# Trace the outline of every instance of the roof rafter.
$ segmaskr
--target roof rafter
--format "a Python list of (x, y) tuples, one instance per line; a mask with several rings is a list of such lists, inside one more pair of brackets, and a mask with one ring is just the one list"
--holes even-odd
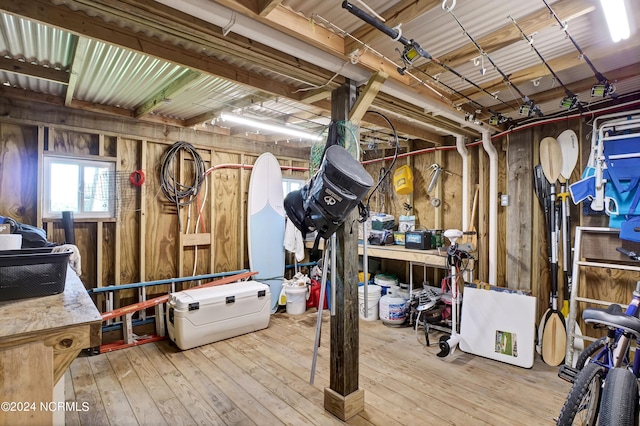
[(67, 71), (53, 68), (18, 60), (0, 57), (0, 71), (36, 78), (42, 80), (63, 84), (67, 84), (69, 80), (69, 74)]
[[(606, 62), (607, 58), (626, 53), (633, 54), (634, 50), (640, 47), (640, 38), (631, 38), (619, 43), (619, 50), (612, 52), (610, 48), (606, 47), (589, 46), (589, 58), (596, 60), (602, 60)], [(538, 64), (515, 72), (509, 76), (510, 81), (517, 85), (522, 83), (526, 83), (541, 77), (550, 76), (549, 70), (540, 64)], [(579, 58), (576, 53), (571, 53), (548, 60), (549, 65), (557, 72), (561, 72), (576, 67), (587, 67), (586, 63)], [(490, 92), (494, 92), (501, 91), (506, 89), (504, 81), (500, 78), (495, 79), (482, 85), (484, 89)], [(474, 100), (480, 99), (484, 94), (470, 89), (460, 92)], [(618, 77), (614, 78), (612, 72), (606, 72), (607, 77), (613, 81), (624, 77)], [(534, 95), (533, 98), (538, 102), (538, 95)], [(630, 78), (630, 75), (623, 78)], [(592, 86), (594, 81), (592, 77)]]
[[(394, 27), (400, 24), (405, 24), (435, 7), (439, 7), (442, 2), (441, 0), (403, 0), (379, 14), (386, 20), (385, 25), (390, 27)], [(367, 24), (365, 24), (349, 34), (364, 44), (371, 45), (376, 41), (385, 37), (383, 33)], [(345, 52), (350, 53), (358, 48), (362, 47), (361, 43), (349, 38), (345, 40)]]
[[(477, 42), (484, 51), (489, 53), (508, 46), (520, 40), (521, 36), (518, 30), (509, 22), (505, 18), (505, 25), (498, 30), (476, 39)], [(592, 12), (595, 8), (591, 0), (561, 0), (553, 4), (554, 9), (559, 16), (570, 16), (574, 18), (581, 15)], [(550, 18), (548, 9), (544, 8), (518, 19), (519, 24), (529, 32), (536, 32), (558, 23)], [(477, 48), (470, 42), (461, 47), (437, 58), (453, 68), (469, 61), (479, 56)], [(442, 71), (441, 67), (433, 62), (429, 62), (418, 67), (429, 74), (434, 75)]]
[(74, 46), (73, 57), (70, 68), (69, 79), (69, 84), (68, 84), (65, 96), (65, 106), (70, 106), (71, 104), (78, 80), (79, 73), (83, 66), (86, 56), (86, 51), (89, 41), (86, 37), (79, 36), (81, 37), (77, 37), (76, 45)]
[(188, 70), (187, 71), (151, 96), (135, 109), (135, 117), (138, 118), (151, 112), (160, 106), (165, 102), (170, 100), (172, 96), (175, 96), (188, 89), (197, 78), (201, 76), (199, 72)]

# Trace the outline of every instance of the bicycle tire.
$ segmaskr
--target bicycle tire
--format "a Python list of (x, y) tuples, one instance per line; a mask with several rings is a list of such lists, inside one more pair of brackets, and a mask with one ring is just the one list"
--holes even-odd
[(639, 401), (637, 380), (634, 374), (626, 368), (614, 368), (609, 371), (606, 377), (601, 399), (599, 421), (599, 426), (638, 426), (638, 403)]
[(595, 363), (588, 363), (578, 374), (573, 385), (561, 410), (556, 424), (559, 426), (582, 425), (594, 425), (598, 415), (603, 378), (605, 373), (605, 368)]
[(606, 345), (606, 337), (602, 337), (590, 343), (580, 354), (577, 359), (575, 368), (578, 370), (582, 370), (589, 360)]

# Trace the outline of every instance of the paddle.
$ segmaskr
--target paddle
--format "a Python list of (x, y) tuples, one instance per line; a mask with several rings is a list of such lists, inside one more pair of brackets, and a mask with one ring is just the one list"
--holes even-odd
[[(566, 190), (569, 186), (570, 179), (578, 159), (579, 151), (578, 137), (573, 130), (565, 130), (557, 138), (561, 148), (563, 161), (561, 169), (561, 175), (566, 181), (566, 186), (562, 187), (558, 197), (561, 201), (563, 214), (562, 219), (563, 249), (563, 267), (564, 299), (561, 311), (564, 317), (568, 319), (570, 293), (572, 285), (572, 278), (571, 227), (569, 198), (569, 194)], [(574, 328), (574, 344), (573, 350), (577, 353), (581, 352), (584, 348), (584, 344), (580, 327), (576, 320)]]
[[(535, 193), (539, 201), (544, 214), (544, 227), (546, 231), (547, 251), (549, 265), (551, 260), (551, 229), (549, 225), (549, 203), (550, 187), (549, 183), (545, 177), (541, 165), (534, 166), (534, 187)], [(538, 326), (536, 350), (537, 354), (541, 354), (541, 346), (543, 334), (544, 321), (541, 321)], [(545, 318), (550, 309), (548, 307), (541, 318)]]
[(552, 366), (558, 366), (564, 359), (566, 347), (566, 328), (564, 318), (558, 309), (558, 225), (559, 219), (556, 204), (556, 185), (562, 166), (562, 154), (560, 146), (557, 140), (551, 137), (546, 137), (540, 143), (540, 156), (543, 172), (550, 184), (549, 211), (549, 223), (551, 231), (551, 285), (550, 308), (543, 319), (543, 332), (541, 348), (541, 354), (544, 362)]
[(560, 145), (562, 157), (562, 163), (560, 175), (567, 181), (571, 178), (571, 175), (577, 163), (579, 152), (578, 138), (574, 131), (570, 130), (565, 130), (557, 137), (558, 144)]

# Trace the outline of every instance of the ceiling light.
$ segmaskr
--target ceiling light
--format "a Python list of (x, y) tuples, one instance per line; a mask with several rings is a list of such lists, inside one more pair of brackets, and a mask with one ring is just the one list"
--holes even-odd
[(602, 6), (609, 29), (613, 42), (616, 43), (622, 40), (626, 39), (630, 36), (630, 32), (625, 5), (625, 0), (601, 0)]
[(286, 126), (271, 124), (262, 121), (256, 120), (241, 116), (224, 113), (220, 115), (220, 120), (253, 127), (256, 128), (281, 134), (285, 134), (303, 139), (316, 140), (320, 140), (323, 138), (319, 135), (315, 134), (293, 128)]

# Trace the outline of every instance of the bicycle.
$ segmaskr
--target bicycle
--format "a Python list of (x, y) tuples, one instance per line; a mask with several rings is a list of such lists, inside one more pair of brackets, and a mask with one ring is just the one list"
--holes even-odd
[[(640, 281), (638, 281), (630, 303), (625, 312), (618, 304), (613, 304), (606, 308), (586, 308), (581, 316), (586, 324), (593, 324), (594, 328), (607, 328), (607, 335), (594, 341), (582, 351), (576, 362), (575, 369), (565, 364), (558, 371), (559, 377), (574, 383), (557, 419), (557, 425), (594, 425), (609, 426), (638, 425), (639, 400), (637, 380), (640, 376), (640, 356), (635, 356), (631, 363), (629, 355), (632, 340), (636, 340), (636, 351), (640, 350)], [(620, 248), (616, 249), (634, 260), (640, 261), (640, 254)]]

